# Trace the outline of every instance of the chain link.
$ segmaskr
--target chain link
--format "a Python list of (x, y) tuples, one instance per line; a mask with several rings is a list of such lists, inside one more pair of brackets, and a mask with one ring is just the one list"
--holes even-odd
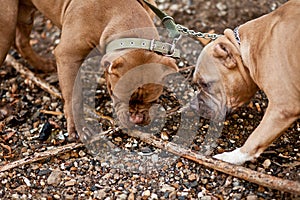
[(177, 24), (176, 27), (178, 31), (186, 35), (194, 37), (198, 37), (201, 38), (214, 40), (218, 38), (221, 35), (216, 34), (212, 34), (208, 33), (197, 32), (193, 30), (191, 30), (179, 24)]

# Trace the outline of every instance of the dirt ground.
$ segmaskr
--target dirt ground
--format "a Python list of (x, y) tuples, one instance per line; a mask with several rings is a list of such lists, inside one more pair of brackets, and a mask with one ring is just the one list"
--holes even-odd
[[(190, 161), (181, 158), (149, 174), (141, 174), (114, 169), (108, 161), (98, 160), (89, 154), (86, 148), (79, 148), (67, 153), (22, 166), (0, 173), (0, 199), (108, 199), (227, 199), (296, 199), (300, 197), (292, 194), (263, 187), (196, 164)], [(4, 64), (0, 67), (0, 167), (6, 164), (32, 155), (36, 152), (42, 152), (65, 144), (66, 123), (62, 113), (62, 101), (39, 88), (29, 79), (21, 75), (11, 66)], [(225, 28), (233, 28), (245, 22), (270, 12), (286, 1), (282, 0), (246, 0), (242, 1), (234, 0), (157, 0), (158, 6), (174, 18), (176, 22), (196, 31), (208, 32), (212, 30), (221, 35)], [(300, 120), (298, 120), (255, 161), (247, 162), (244, 166), (251, 169), (285, 179), (300, 181)], [(214, 152), (234, 149), (242, 145), (261, 120), (268, 104), (268, 100), (262, 91), (258, 91), (251, 102), (228, 116), (225, 121), (221, 137), (217, 140), (218, 146)], [(36, 51), (45, 56), (53, 57), (53, 50), (59, 42), (60, 30), (38, 13), (31, 37), (31, 43)], [(102, 88), (99, 97), (98, 105), (103, 115), (112, 116), (111, 104), (110, 99), (105, 88)], [(39, 140), (41, 129), (50, 121), (53, 126), (50, 137), (47, 141)], [(44, 74), (37, 71), (36, 75), (46, 80), (55, 87), (59, 88), (56, 74)], [(34, 71), (13, 49), (9, 52), (20, 62)], [(123, 143), (128, 142), (130, 138), (122, 138), (122, 133), (114, 138), (115, 142)], [(102, 123), (104, 128), (109, 129), (111, 125), (102, 119), (98, 123)], [(202, 144), (195, 142), (194, 147)], [(193, 71), (187, 71), (185, 77)], [(200, 130), (208, 129), (204, 126)], [(55, 180), (48, 178), (53, 176)], [(160, 26), (159, 20), (156, 25)]]

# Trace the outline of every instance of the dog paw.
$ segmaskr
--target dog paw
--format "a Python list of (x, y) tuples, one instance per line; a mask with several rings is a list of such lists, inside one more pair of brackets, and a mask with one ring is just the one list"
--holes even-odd
[(67, 141), (70, 142), (78, 142), (79, 140), (79, 138), (76, 132), (77, 131), (71, 131), (73, 132), (68, 132), (68, 136)]
[(252, 160), (252, 157), (250, 156), (246, 153), (242, 153), (239, 147), (233, 151), (229, 152), (225, 152), (214, 156), (212, 157), (232, 164), (241, 165), (247, 161)]

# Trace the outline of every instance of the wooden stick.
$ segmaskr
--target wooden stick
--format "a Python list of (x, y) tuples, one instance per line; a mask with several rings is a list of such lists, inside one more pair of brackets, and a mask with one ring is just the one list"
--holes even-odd
[(179, 68), (179, 72), (186, 71), (187, 70), (194, 69), (196, 67), (194, 66), (187, 66), (189, 67)]
[(62, 99), (62, 96), (58, 89), (57, 89), (53, 86), (49, 85), (48, 83), (41, 79), (35, 76), (36, 75), (27, 68), (20, 63), (12, 56), (8, 54), (5, 61), (10, 65), (15, 68), (18, 72), (31, 80), (39, 87), (52, 95), (58, 98)]
[(74, 149), (84, 147), (84, 144), (80, 143), (71, 143), (64, 146), (60, 146), (54, 147), (54, 148), (44, 152), (36, 153), (31, 156), (15, 161), (2, 166), (0, 166), (0, 172), (2, 172), (18, 167), (23, 165), (28, 164), (44, 159), (48, 158), (52, 156), (56, 156), (56, 155), (68, 152)]
[(300, 182), (283, 179), (273, 176), (258, 172), (241, 166), (235, 165), (229, 163), (214, 159), (210, 157), (202, 155), (185, 148), (179, 146), (171, 142), (162, 141), (151, 134), (144, 133), (137, 131), (133, 131), (127, 134), (130, 136), (141, 139), (143, 141), (148, 144), (167, 151), (176, 155), (193, 161), (197, 163), (213, 169), (244, 180), (263, 186), (273, 189), (296, 194), (300, 194)]
[(41, 113), (50, 115), (54, 115), (58, 116), (64, 114), (62, 112), (56, 111), (42, 110), (40, 110)]

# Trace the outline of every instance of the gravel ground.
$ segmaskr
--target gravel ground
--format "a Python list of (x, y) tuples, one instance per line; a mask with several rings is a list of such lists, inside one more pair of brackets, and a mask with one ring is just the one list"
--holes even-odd
[[(170, 155), (127, 136), (121, 131), (114, 131), (109, 139), (122, 150), (126, 149), (132, 152), (139, 151), (143, 154), (128, 153), (122, 157), (121, 166), (116, 167), (117, 159), (111, 155), (109, 160), (102, 155), (92, 156), (86, 148), (81, 148), (34, 163), (18, 167), (8, 171), (0, 172), (0, 199), (41, 199), (45, 200), (58, 199), (180, 199), (245, 199), (249, 200), (262, 199), (296, 199), (300, 197), (287, 193), (259, 186), (237, 178), (204, 167), (188, 160), (174, 157)], [(62, 102), (34, 85), (32, 81), (21, 76), (11, 67), (4, 64), (0, 69), (1, 84), (0, 89), (1, 100), (0, 105), (0, 166), (29, 156), (37, 152), (41, 152), (52, 149), (65, 144), (66, 123), (62, 115)], [(284, 0), (238, 1), (234, 0), (214, 0), (210, 1), (198, 0), (158, 0), (159, 7), (165, 10), (175, 18), (176, 22), (198, 31), (208, 31), (213, 30), (217, 33), (221, 33), (227, 27), (232, 28), (248, 20), (269, 12), (282, 4)], [(290, 180), (300, 181), (300, 144), (299, 140), (300, 120), (298, 120), (278, 139), (255, 161), (246, 163), (244, 166), (254, 170)], [(221, 136), (216, 140), (218, 147), (214, 149), (214, 153), (231, 150), (242, 145), (261, 120), (267, 106), (268, 102), (263, 92), (259, 91), (250, 103), (226, 117)], [(55, 45), (59, 43), (59, 30), (39, 14), (35, 22), (31, 43), (40, 54), (51, 57)], [(97, 120), (105, 131), (113, 127), (109, 119), (112, 115), (111, 101), (104, 86), (99, 86), (96, 94), (100, 100), (96, 100), (96, 110), (106, 117)], [(196, 56), (202, 48), (197, 42), (186, 39), (180, 44), (185, 57), (179, 62), (180, 68), (195, 63)], [(200, 149), (206, 133), (212, 124), (208, 120), (200, 119), (198, 133), (193, 140), (192, 147), (195, 151)], [(157, 135), (164, 139), (170, 139), (172, 135), (178, 128), (176, 115), (167, 120), (165, 129), (169, 134), (161, 133)], [(162, 164), (158, 167), (151, 167), (151, 159), (158, 159), (152, 156), (149, 162), (140, 163), (128, 162), (134, 160), (145, 161), (146, 155), (156, 152), (164, 155)], [(169, 93), (165, 90), (165, 95), (161, 99), (165, 106), (173, 108), (177, 106), (176, 101), (171, 98)], [(45, 141), (39, 140), (41, 130), (47, 124), (51, 124), (50, 138)], [(58, 88), (57, 76), (53, 74), (37, 74)], [(189, 82), (191, 70), (186, 70), (181, 74)], [(19, 57), (19, 62), (27, 65), (23, 59)], [(55, 112), (47, 115), (43, 110)], [(11, 52), (17, 58), (17, 53)]]

